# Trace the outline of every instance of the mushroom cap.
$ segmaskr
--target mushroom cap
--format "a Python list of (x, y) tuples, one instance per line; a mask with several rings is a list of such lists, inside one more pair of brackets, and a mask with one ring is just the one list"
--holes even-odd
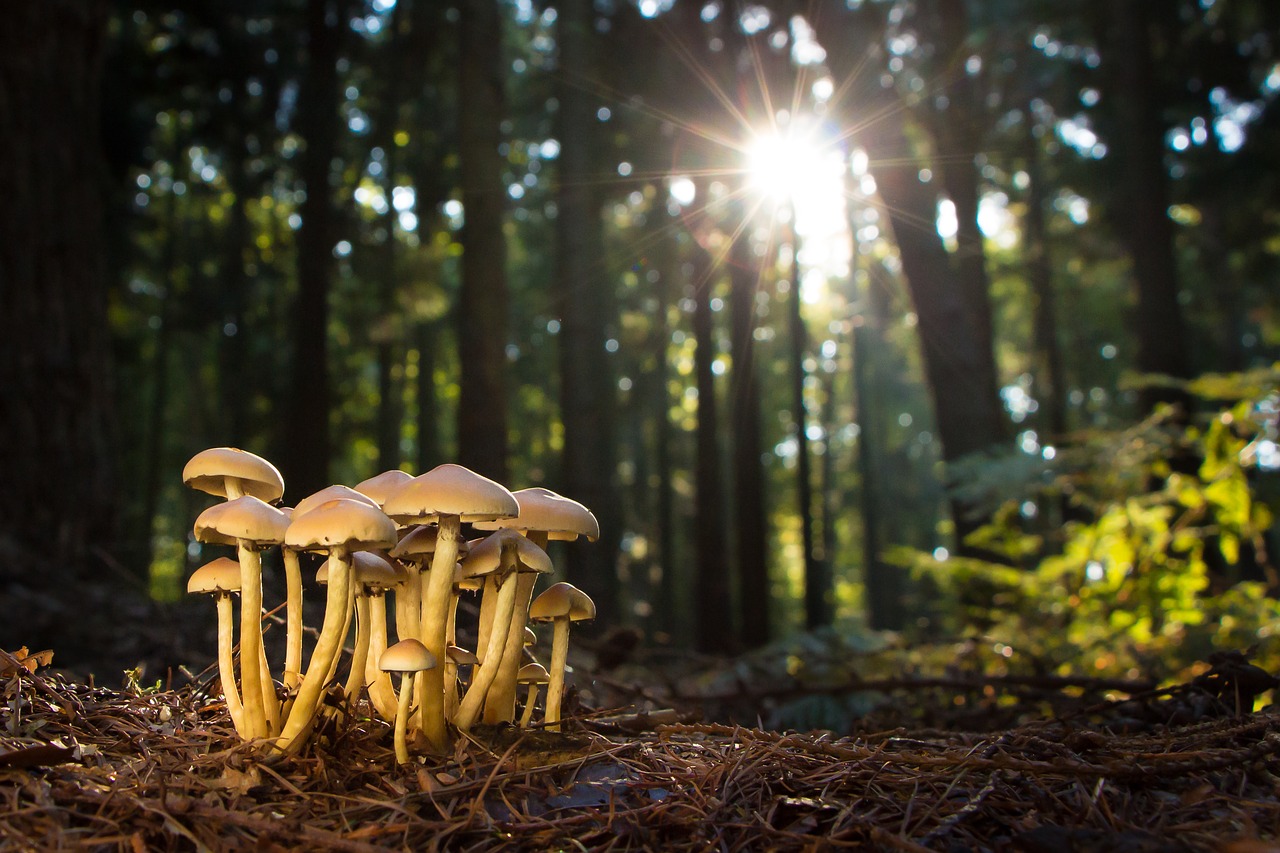
[[(422, 524), (414, 527), (401, 537), (400, 541), (389, 552), (392, 557), (413, 561), (419, 558), (428, 557), (434, 553), (438, 539), (438, 528), (427, 524)], [(468, 552), (468, 543), (459, 540), (458, 547), (459, 556)]]
[(514, 496), (502, 485), (459, 465), (446, 463), (406, 482), (387, 496), (383, 506), (386, 514), (401, 523), (423, 523), (438, 522), (442, 516), (456, 516), (463, 522), (489, 521), (519, 515), (519, 506)]
[[(351, 554), (353, 579), (357, 583), (372, 590), (383, 591), (404, 582), (405, 578), (403, 569), (376, 552), (370, 551), (356, 551)], [(325, 560), (316, 572), (316, 581), (320, 584), (327, 584), (329, 577), (329, 561)]]
[(550, 679), (550, 675), (544, 666), (537, 662), (531, 662), (521, 666), (517, 674), (517, 683), (528, 684), (543, 684), (548, 683)]
[(205, 543), (234, 545), (242, 540), (258, 545), (277, 545), (284, 541), (286, 530), (290, 523), (288, 515), (251, 495), (245, 495), (239, 498), (209, 507), (197, 517), (194, 526), (194, 535), (197, 540)]
[(379, 658), (379, 668), (386, 672), (417, 672), (433, 668), (437, 665), (435, 657), (431, 653), (419, 640), (412, 638), (407, 638), (396, 643), (385, 650)]
[(331, 500), (338, 499), (349, 499), (364, 503), (378, 508), (377, 503), (367, 496), (344, 485), (336, 484), (324, 488), (300, 500), (294, 508), (293, 513), (295, 517), (306, 513)]
[(537, 644), (537, 634), (526, 624), (524, 631), (524, 637), (523, 646), (532, 646)]
[(529, 619), (537, 621), (551, 621), (566, 617), (571, 621), (583, 621), (595, 618), (596, 612), (594, 603), (587, 594), (567, 582), (558, 582), (550, 587), (533, 600), (529, 610)]
[(456, 645), (450, 645), (446, 647), (446, 652), (451, 662), (457, 665), (477, 665), (479, 661), (478, 657), (472, 652)]
[(400, 469), (392, 469), (360, 482), (354, 487), (355, 491), (362, 493), (380, 505), (385, 504), (386, 497), (414, 476)]
[(225, 557), (219, 557), (196, 569), (188, 580), (187, 589), (188, 594), (204, 593), (208, 594), (238, 592), (241, 588), (241, 572), (239, 562)]
[(308, 512), (296, 516), (289, 525), (285, 535), (285, 543), (291, 547), (306, 550), (344, 548), (354, 551), (390, 547), (396, 543), (396, 527), (380, 509), (367, 503), (341, 498), (324, 503)]
[(474, 525), (477, 530), (491, 530), (506, 528), (524, 531), (534, 530), (546, 532), (549, 539), (571, 541), (582, 535), (594, 542), (600, 535), (598, 520), (583, 504), (541, 487), (533, 487), (512, 492), (519, 506), (519, 514), (514, 518), (497, 520), (490, 522), (478, 522)]
[(226, 478), (238, 479), (242, 492), (268, 502), (276, 501), (283, 495), (284, 487), (282, 476), (276, 467), (266, 460), (252, 453), (231, 447), (219, 447), (203, 450), (192, 457), (185, 466), (182, 475), (184, 484), (201, 491), (223, 498), (227, 497), (226, 488)]
[(509, 529), (500, 529), (471, 547), (469, 552), (461, 564), (463, 575), (470, 577), (485, 575), (500, 570), (503, 550), (509, 548), (514, 550), (517, 570), (542, 573), (551, 572), (552, 564), (546, 552), (517, 531)]

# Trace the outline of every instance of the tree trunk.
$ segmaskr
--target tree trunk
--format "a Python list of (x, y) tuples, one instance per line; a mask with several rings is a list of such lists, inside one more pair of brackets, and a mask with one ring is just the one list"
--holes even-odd
[(1039, 143), (1028, 131), (1024, 166), (1030, 179), (1026, 203), (1027, 209), (1024, 224), (1027, 273), (1034, 302), (1033, 338), (1037, 364), (1038, 397), (1044, 412), (1044, 421), (1048, 428), (1048, 438), (1058, 441), (1066, 434), (1066, 381), (1061, 349), (1057, 336), (1056, 296), (1053, 285), (1048, 236), (1045, 220), (1046, 193), (1041, 169)]
[(468, 0), (460, 4), (459, 106), (458, 110), (460, 181), (464, 209), (462, 272), (457, 314), (460, 369), (460, 393), (458, 413), (458, 462), (486, 476), (503, 482), (507, 475), (507, 411), (505, 387), (508, 301), (505, 262), (503, 161), (499, 153), (500, 125), (504, 117), (503, 74), (501, 59), (502, 27), (497, 0)]
[(594, 96), (583, 88), (580, 81), (597, 79), (594, 31), (595, 14), (589, 0), (567, 0), (559, 5), (558, 30), (559, 62), (558, 131), (561, 148), (558, 165), (554, 309), (562, 321), (559, 335), (560, 407), (563, 427), (562, 476), (564, 494), (587, 505), (597, 515), (601, 530), (600, 542), (570, 549), (566, 569), (569, 580), (593, 597), (601, 623), (616, 619), (618, 613), (616, 564), (622, 520), (617, 504), (615, 408), (617, 404), (613, 362), (605, 347), (613, 311), (612, 286), (605, 264), (601, 215), (596, 194), (598, 163), (593, 154), (598, 141)]
[[(68, 577), (80, 574), (87, 550), (112, 545), (116, 505), (106, 294), (103, 266), (102, 173), (99, 128), (99, 92), (108, 7), (97, 0), (54, 1), (9, 7), (0, 34), (0, 235), (0, 315), (4, 337), (0, 349), (0, 467), (8, 487), (0, 491), (0, 551), (16, 547), (47, 556), (41, 566), (55, 566)], [(6, 559), (0, 577), (10, 577), (31, 567)]]
[(770, 585), (768, 562), (761, 437), (760, 392), (755, 355), (756, 299), (761, 278), (761, 264), (751, 251), (749, 229), (744, 228), (734, 241), (731, 251), (730, 274), (731, 343), (732, 365), (730, 394), (734, 489), (733, 498), (740, 613), (740, 633), (743, 644), (750, 648), (766, 644), (770, 640), (769, 617)]
[(297, 235), (298, 296), (295, 311), (293, 362), (291, 371), (293, 398), (285, 417), (286, 424), (284, 470), (287, 492), (294, 501), (329, 485), (330, 429), (330, 374), (328, 362), (328, 296), (334, 271), (335, 215), (332, 194), (331, 165), (336, 153), (338, 118), (337, 64), (341, 50), (341, 33), (346, 25), (345, 4), (331, 0), (309, 0), (307, 11), (308, 68), (299, 95), (299, 129), (306, 142), (300, 172), (307, 193), (301, 208), (302, 223)]

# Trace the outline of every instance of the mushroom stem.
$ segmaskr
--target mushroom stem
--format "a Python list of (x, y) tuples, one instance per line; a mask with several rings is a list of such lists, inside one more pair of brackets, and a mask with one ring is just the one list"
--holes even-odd
[(394, 720), (398, 701), (395, 688), (392, 684), (390, 675), (379, 668), (378, 663), (388, 647), (385, 592), (370, 597), (370, 637), (368, 654), (366, 659), (365, 678), (368, 688), (371, 702), (379, 715), (388, 720)]
[(525, 629), (529, 607), (538, 575), (534, 572), (519, 572), (515, 579), (514, 607), (506, 631), (505, 646), (502, 652), (500, 668), (495, 676), (495, 682), (486, 699), (484, 710), (484, 722), (490, 725), (514, 720), (518, 676), (521, 663)]
[(407, 746), (407, 726), (410, 708), (410, 701), (416, 681), (420, 680), (422, 676), (418, 673), (405, 672), (401, 676), (400, 689), (394, 719), (394, 745), (397, 764), (406, 764), (410, 762), (410, 757)]
[(231, 597), (229, 593), (219, 593), (216, 597), (216, 603), (218, 622), (218, 656), (219, 674), (229, 715), (237, 732), (243, 739), (251, 736), (247, 734), (245, 720), (241, 702), (235, 681), (235, 666), (233, 654), (233, 642), (234, 620)]
[[(511, 620), (516, 599), (517, 579), (506, 566), (498, 571), (507, 574), (506, 580), (499, 580), (498, 593), (494, 611), (494, 621), (483, 661), (473, 673), (471, 682), (458, 708), (454, 721), (457, 728), (463, 731), (469, 730), (479, 715), (486, 696), (497, 675), (501, 665), (507, 636), (503, 627)], [(504, 551), (503, 564), (514, 561), (514, 554)]]
[(355, 602), (356, 628), (356, 640), (348, 678), (344, 686), (344, 693), (349, 704), (353, 705), (358, 701), (360, 693), (366, 684), (366, 664), (369, 657), (371, 641), (371, 600), (369, 595), (361, 588), (356, 593)]
[(410, 638), (421, 640), (422, 586), (422, 571), (416, 560), (408, 563), (407, 580), (396, 592), (396, 632), (398, 641)]
[(287, 753), (295, 752), (305, 741), (305, 735), (310, 731), (323, 689), (328, 680), (330, 668), (337, 657), (345, 636), (343, 628), (350, 599), (351, 567), (349, 552), (335, 548), (330, 555), (325, 614), (320, 633), (295, 699), (276, 744), (277, 749)]
[[(460, 519), (458, 515), (441, 515), (438, 524), (436, 547), (423, 596), (420, 640), (437, 661), (444, 662), (446, 655), (445, 639), (448, 603), (459, 549)], [(444, 711), (444, 666), (440, 665), (428, 670), (417, 682), (420, 706), (420, 726), (434, 750), (445, 751), (449, 745)]]
[(549, 670), (549, 680), (547, 688), (545, 720), (547, 730), (560, 732), (560, 710), (567, 659), (570, 618), (566, 615), (553, 620), (553, 635), (552, 652)]
[(523, 729), (527, 729), (531, 722), (538, 691), (538, 683), (530, 683), (527, 688), (526, 701), (519, 723), (519, 727)]
[(476, 648), (478, 656), (483, 660), (483, 650), (488, 647), (489, 637), (494, 619), (494, 613), (497, 597), (497, 578), (493, 573), (484, 577), (480, 597)]
[[(248, 737), (265, 738), (271, 735), (266, 714), (261, 657), (263, 653), (261, 625), (262, 596), (260, 555), (246, 540), (239, 540), (237, 548), (241, 572), (241, 631), (240, 680), (244, 713)], [(228, 485), (230, 491), (231, 482), (229, 478)]]
[(259, 669), (263, 707), (268, 726), (268, 731), (273, 734), (279, 730), (280, 716), (280, 706), (264, 645), (261, 644), (259, 654)]
[(286, 578), (286, 653), (284, 666), (283, 679), (286, 688), (290, 691), (296, 690), (300, 679), (302, 644), (302, 623), (303, 591), (299, 555), (299, 551), (284, 546), (282, 554)]

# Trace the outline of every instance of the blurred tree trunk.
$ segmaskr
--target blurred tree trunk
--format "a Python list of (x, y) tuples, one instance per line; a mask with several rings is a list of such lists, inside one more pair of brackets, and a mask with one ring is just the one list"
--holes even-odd
[(623, 521), (617, 505), (616, 445), (616, 385), (612, 361), (605, 347), (613, 312), (612, 285), (606, 267), (597, 185), (599, 164), (594, 151), (602, 143), (597, 132), (596, 106), (590, 81), (599, 79), (594, 30), (595, 13), (589, 0), (566, 0), (558, 6), (558, 136), (561, 146), (557, 170), (556, 264), (552, 296), (562, 326), (558, 337), (560, 377), (560, 414), (564, 430), (562, 458), (562, 487), (566, 496), (583, 503), (597, 515), (602, 537), (596, 544), (569, 549), (566, 577), (593, 597), (602, 624), (617, 619), (619, 582), (615, 568)]
[(656, 606), (659, 627), (672, 637), (682, 634), (683, 624), (678, 617), (680, 602), (677, 584), (677, 549), (676, 545), (673, 479), (674, 462), (672, 457), (673, 427), (671, 420), (670, 368), (669, 357), (672, 332), (670, 320), (673, 290), (679, 280), (679, 263), (676, 239), (667, 236), (658, 243), (659, 260), (657, 266), (660, 277), (656, 291), (657, 304), (653, 328), (654, 366), (652, 373), (652, 403), (654, 415), (655, 518), (653, 524), (658, 545), (657, 554), (661, 571)]
[[(9, 7), (0, 32), (0, 235), (0, 323), (4, 323), (0, 357), (0, 465), (7, 486), (0, 491), (0, 551), (8, 553), (14, 546), (47, 556), (41, 567), (54, 566), (69, 577), (80, 574), (88, 551), (113, 546), (117, 500), (113, 451), (106, 293), (103, 266), (103, 175), (99, 128), (100, 84), (108, 5), (97, 0), (55, 0)], [(4, 559), (0, 577), (30, 572), (33, 566)]]
[[(1156, 83), (1151, 34), (1154, 8), (1142, 0), (1116, 0), (1110, 4), (1110, 50), (1103, 54), (1113, 58), (1109, 78), (1113, 89), (1103, 100), (1111, 105), (1116, 129), (1114, 167), (1118, 178), (1115, 221), (1126, 241), (1133, 266), (1137, 303), (1134, 318), (1138, 347), (1136, 366), (1140, 372), (1186, 378), (1192, 374), (1185, 324), (1178, 298), (1178, 279), (1171, 222), (1168, 215), (1169, 191), (1165, 152), (1165, 127), (1161, 117), (1162, 97)], [(1142, 404), (1147, 410), (1164, 401), (1186, 402), (1185, 395), (1167, 388), (1150, 388), (1142, 393)]]
[(750, 648), (766, 644), (770, 640), (769, 609), (770, 594), (761, 438), (760, 392), (755, 353), (756, 297), (761, 279), (761, 261), (752, 253), (749, 228), (744, 228), (733, 242), (729, 267), (731, 288), (730, 303), (732, 370), (730, 392), (732, 453), (734, 481), (734, 516), (740, 615), (740, 633), (743, 644)]
[(1027, 273), (1034, 302), (1033, 338), (1037, 364), (1036, 381), (1049, 439), (1060, 441), (1067, 431), (1066, 412), (1066, 380), (1061, 347), (1057, 338), (1058, 320), (1045, 215), (1047, 200), (1043, 174), (1040, 164), (1041, 151), (1038, 142), (1029, 129), (1025, 140), (1026, 152), (1023, 164), (1029, 179), (1024, 226)]
[(287, 492), (294, 501), (329, 485), (331, 387), (328, 354), (329, 291), (334, 272), (335, 218), (331, 176), (339, 125), (337, 64), (342, 50), (342, 33), (346, 26), (345, 3), (334, 0), (309, 0), (306, 11), (308, 56), (307, 71), (299, 93), (298, 126), (306, 144), (299, 171), (307, 192), (301, 208), (302, 223), (296, 236), (298, 285), (291, 370), (293, 398), (286, 412), (283, 469)]
[(460, 390), (458, 413), (458, 462), (490, 478), (505, 482), (507, 474), (507, 410), (505, 389), (508, 298), (504, 220), (503, 160), (499, 152), (504, 109), (501, 20), (497, 0), (467, 0), (459, 4), (458, 120), (460, 180), (464, 217), (460, 240), (463, 246), (462, 278), (457, 307)]

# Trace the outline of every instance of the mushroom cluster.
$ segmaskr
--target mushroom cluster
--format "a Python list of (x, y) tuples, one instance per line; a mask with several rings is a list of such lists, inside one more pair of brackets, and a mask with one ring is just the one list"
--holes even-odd
[[(212, 448), (193, 456), (182, 473), (186, 484), (226, 500), (202, 512), (193, 526), (197, 541), (235, 547), (237, 559), (219, 558), (192, 573), (187, 591), (215, 595), (218, 611), (218, 667), (229, 714), (238, 733), (246, 740), (260, 739), (288, 755), (304, 746), (328, 706), (323, 697), (339, 689), (348, 706), (367, 701), (369, 713), (393, 723), (397, 762), (409, 762), (409, 739), (420, 740), (439, 753), (449, 749), (453, 735), (479, 724), (516, 723), (519, 686), (528, 688), (518, 725), (531, 726), (539, 684), (548, 684), (542, 720), (548, 729), (559, 730), (569, 622), (594, 618), (594, 606), (584, 592), (562, 582), (533, 597), (538, 576), (553, 570), (545, 549), (550, 540), (597, 539), (600, 527), (584, 505), (540, 487), (514, 491), (461, 466), (447, 463), (419, 476), (391, 470), (351, 487), (333, 485), (301, 500), (292, 509), (277, 507), (285, 488), (279, 471), (265, 459), (235, 448)], [(286, 579), (286, 653), (280, 667), (274, 669), (263, 647), (262, 551), (278, 547)], [(326, 587), (323, 622), (304, 667), (300, 552), (318, 552), (326, 558), (315, 579)], [(467, 590), (480, 593), (476, 648), (472, 652), (457, 646), (457, 604)], [(551, 622), (553, 635), (550, 668), (536, 664), (526, 647), (534, 642), (529, 621)], [(233, 595), (240, 594), (238, 671), (234, 651)], [(353, 651), (344, 678), (338, 679), (343, 649), (354, 625)]]

